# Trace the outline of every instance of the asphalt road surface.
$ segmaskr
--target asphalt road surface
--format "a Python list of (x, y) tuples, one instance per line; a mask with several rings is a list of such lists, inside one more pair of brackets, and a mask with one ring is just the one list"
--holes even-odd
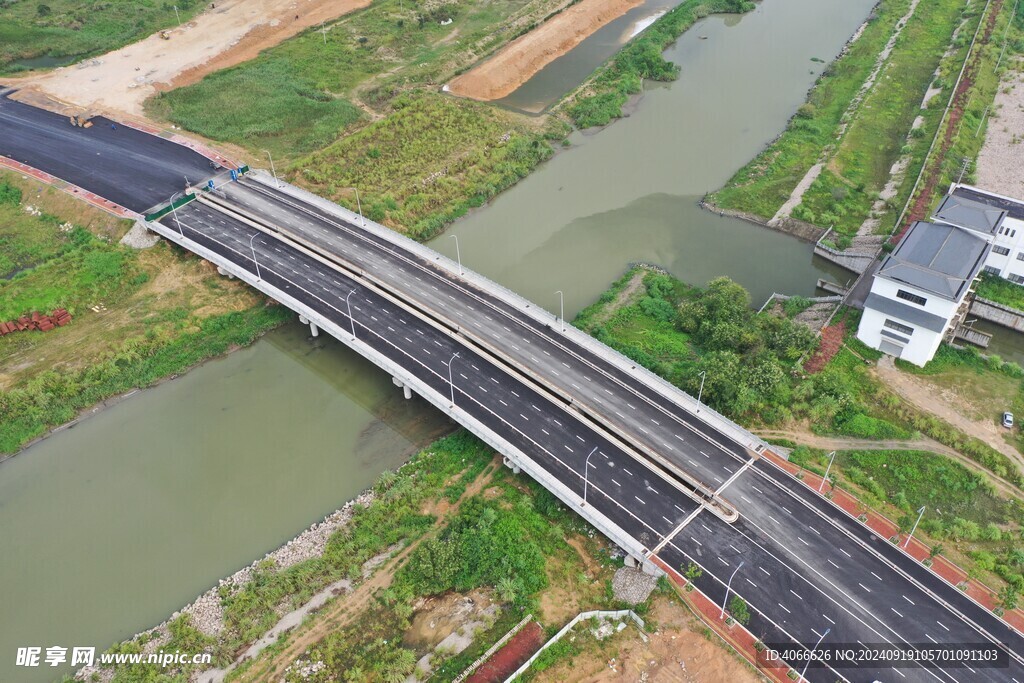
[[(214, 208), (193, 202), (162, 221), (254, 273), (253, 248), (262, 278), (306, 303), (346, 329), (352, 328), (347, 306), (350, 302), (357, 336), (412, 371), (444, 396), (454, 389), (455, 403), (527, 454), (581, 496), (586, 468), (589, 503), (637, 540), (658, 551), (658, 556), (674, 567), (698, 566), (704, 571), (695, 583), (715, 601), (725, 598), (725, 583), (738, 567), (731, 588), (751, 605), (751, 630), (765, 641), (802, 643), (810, 648), (828, 628), (830, 644), (902, 643), (918, 647), (936, 644), (1007, 642), (1019, 652), (1019, 637), (986, 611), (879, 538), (767, 462), (742, 453), (738, 447), (720, 448), (678, 425), (674, 433), (685, 436), (689, 448), (706, 451), (708, 461), (742, 457), (725, 492), (743, 515), (739, 522), (728, 525), (607, 438), (579, 413), (535, 388), (515, 371), (507, 371), (461, 344), (449, 334), (400, 309), (334, 269)], [(1010, 669), (929, 669), (919, 666), (896, 669), (865, 661), (852, 668), (810, 669), (810, 680), (895, 681), (1024, 681), (1024, 669), (1015, 660)], [(449, 362), (457, 351), (450, 373), (455, 382), (448, 384)]]
[(113, 122), (103, 117), (92, 118), (93, 126), (84, 128), (71, 125), (67, 117), (17, 102), (3, 96), (0, 100), (0, 154), (43, 171), (105, 198), (138, 213), (143, 213), (161, 202), (166, 204), (171, 194), (184, 189), (186, 176), (192, 184), (200, 184), (215, 171), (207, 158), (184, 146)]

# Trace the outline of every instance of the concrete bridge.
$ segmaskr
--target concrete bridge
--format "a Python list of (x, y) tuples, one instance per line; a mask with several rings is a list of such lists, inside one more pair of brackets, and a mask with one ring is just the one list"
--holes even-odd
[[(143, 224), (152, 231), (211, 262), (297, 312), (316, 335), (324, 331), (380, 366), (408, 393), (415, 392), (501, 452), (509, 466), (534, 478), (616, 543), (649, 572), (699, 570), (695, 586), (720, 605), (737, 593), (749, 603), (751, 633), (768, 642), (791, 643), (795, 652), (809, 652), (827, 632), (826, 644), (882, 643), (909, 649), (976, 644), (998, 650), (1006, 666), (965, 670), (915, 661), (898, 666), (875, 659), (808, 669), (812, 681), (1024, 681), (1024, 640), (990, 612), (765, 457), (768, 445), (684, 393), (528, 301), (424, 247), (307, 192), (257, 173), (206, 192)], [(161, 172), (161, 145), (110, 129), (70, 128), (63, 120), (9, 107), (0, 99), (0, 153), (97, 194), (115, 186), (120, 204), (140, 213), (181, 187), (178, 172)], [(206, 160), (178, 155), (177, 168), (202, 168)], [(89, 162), (99, 144), (106, 166)], [(135, 176), (145, 179), (144, 186), (132, 188)], [(18, 136), (31, 132), (31, 146)]]

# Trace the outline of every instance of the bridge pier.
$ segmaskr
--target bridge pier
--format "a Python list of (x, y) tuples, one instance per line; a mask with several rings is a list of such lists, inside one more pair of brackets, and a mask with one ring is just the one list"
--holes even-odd
[(401, 380), (394, 376), (392, 379), (396, 387), (403, 389), (404, 398), (408, 400), (412, 398), (412, 391), (409, 386), (404, 384)]
[(518, 464), (517, 465), (514, 461), (507, 457), (503, 457), (503, 464), (510, 469), (513, 473), (518, 475), (521, 470)]
[(231, 273), (224, 268), (218, 265), (217, 269), (217, 273), (230, 279), (235, 279), (235, 275)]
[(305, 325), (308, 324), (310, 329), (310, 333), (312, 337), (318, 337), (319, 333), (319, 329), (317, 325), (300, 313), (299, 318), (300, 323)]

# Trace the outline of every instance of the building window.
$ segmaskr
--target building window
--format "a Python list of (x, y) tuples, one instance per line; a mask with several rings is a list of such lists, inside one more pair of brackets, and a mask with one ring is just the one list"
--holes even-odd
[(1017, 260), (1024, 261), (1024, 251), (1020, 252), (1016, 255)]
[(1001, 274), (1000, 273), (1000, 269), (996, 267), (992, 266), (986, 265), (983, 269), (985, 273), (997, 275)]
[(994, 254), (1003, 255), (1007, 255), (1010, 253), (1010, 249), (1005, 247), (999, 246), (993, 246), (992, 250)]
[(919, 305), (924, 306), (927, 300), (926, 298), (901, 289), (896, 294), (897, 298), (903, 299)]
[(914, 328), (896, 322), (890, 319), (886, 319), (884, 322), (884, 327), (891, 329), (909, 336), (914, 332)]
[(1018, 274), (1010, 273), (1006, 278), (1017, 284), (1024, 284), (1024, 276)]
[(1014, 229), (1015, 230), (1011, 230), (1010, 235), (1011, 239), (1012, 238), (1015, 236), (1016, 230)]

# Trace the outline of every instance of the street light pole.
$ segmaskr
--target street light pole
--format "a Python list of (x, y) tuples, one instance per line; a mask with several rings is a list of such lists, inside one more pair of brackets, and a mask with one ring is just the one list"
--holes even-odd
[(176, 22), (179, 27), (181, 26), (180, 17), (178, 9), (176, 5), (173, 8), (175, 12), (176, 18)]
[(702, 397), (703, 389), (706, 377), (706, 370), (702, 370), (699, 374), (701, 377), (701, 382), (698, 397), (698, 404), (697, 411), (699, 414)]
[(925, 506), (922, 506), (919, 510), (917, 519), (914, 524), (911, 531), (903, 545), (904, 549), (907, 547), (916, 530), (925, 510)]
[(587, 496), (589, 471), (589, 467), (590, 459), (593, 455), (598, 449), (598, 447), (594, 447), (594, 448), (587, 457), (585, 463), (585, 474), (584, 476), (585, 482), (583, 500), (583, 505), (585, 506), (587, 502)]
[(563, 291), (559, 290), (556, 292), (560, 298), (560, 310), (561, 330), (564, 334), (565, 330), (564, 305), (564, 296)]
[(260, 281), (261, 277), (260, 271), (256, 254), (254, 247), (254, 239), (261, 234), (257, 232), (252, 235), (250, 239), (250, 246), (252, 253), (252, 257), (255, 265), (257, 280)]
[(358, 188), (353, 186), (352, 188), (355, 192), (355, 194), (357, 201), (357, 207), (363, 227), (366, 227), (366, 223), (365, 218), (361, 210), (361, 204), (359, 195)]
[(741, 561), (734, 570), (730, 576), (729, 580), (727, 584), (727, 589), (721, 608), (720, 619), (724, 618), (726, 606), (731, 589), (731, 583), (735, 575), (738, 571), (743, 565), (745, 561)]
[(825, 637), (830, 633), (831, 629), (828, 627), (818, 640), (811, 652), (800, 675), (800, 680), (805, 681), (805, 674), (810, 662), (814, 654)]
[(352, 332), (352, 338), (354, 342), (356, 338), (356, 335), (350, 300), (351, 295), (357, 290), (352, 289), (346, 297), (346, 302), (348, 310), (348, 315), (350, 319), (351, 326)]
[(269, 150), (264, 149), (263, 151), (267, 154), (270, 162), (273, 176), (274, 177), (276, 186), (279, 188), (282, 186), (277, 176), (274, 164), (271, 153)]
[(453, 378), (453, 371), (452, 367), (455, 359), (459, 356), (459, 352), (455, 352), (451, 358), (448, 364), (449, 370), (449, 375), (451, 391), (451, 407), (454, 408), (455, 406), (454, 385)]
[(179, 221), (176, 214), (176, 208), (174, 205), (174, 196), (172, 193), (170, 200), (170, 204), (172, 213), (180, 234), (184, 239), (184, 235)]
[(825, 482), (828, 478), (828, 476), (836, 455), (836, 451), (832, 451), (830, 455), (830, 460), (828, 465), (824, 476), (821, 483), (819, 485), (818, 491), (821, 492)]
[(461, 255), (459, 243), (457, 235), (450, 235), (455, 241), (457, 255), (457, 259), (459, 267), (459, 274), (461, 277), (464, 273), (461, 262)]

